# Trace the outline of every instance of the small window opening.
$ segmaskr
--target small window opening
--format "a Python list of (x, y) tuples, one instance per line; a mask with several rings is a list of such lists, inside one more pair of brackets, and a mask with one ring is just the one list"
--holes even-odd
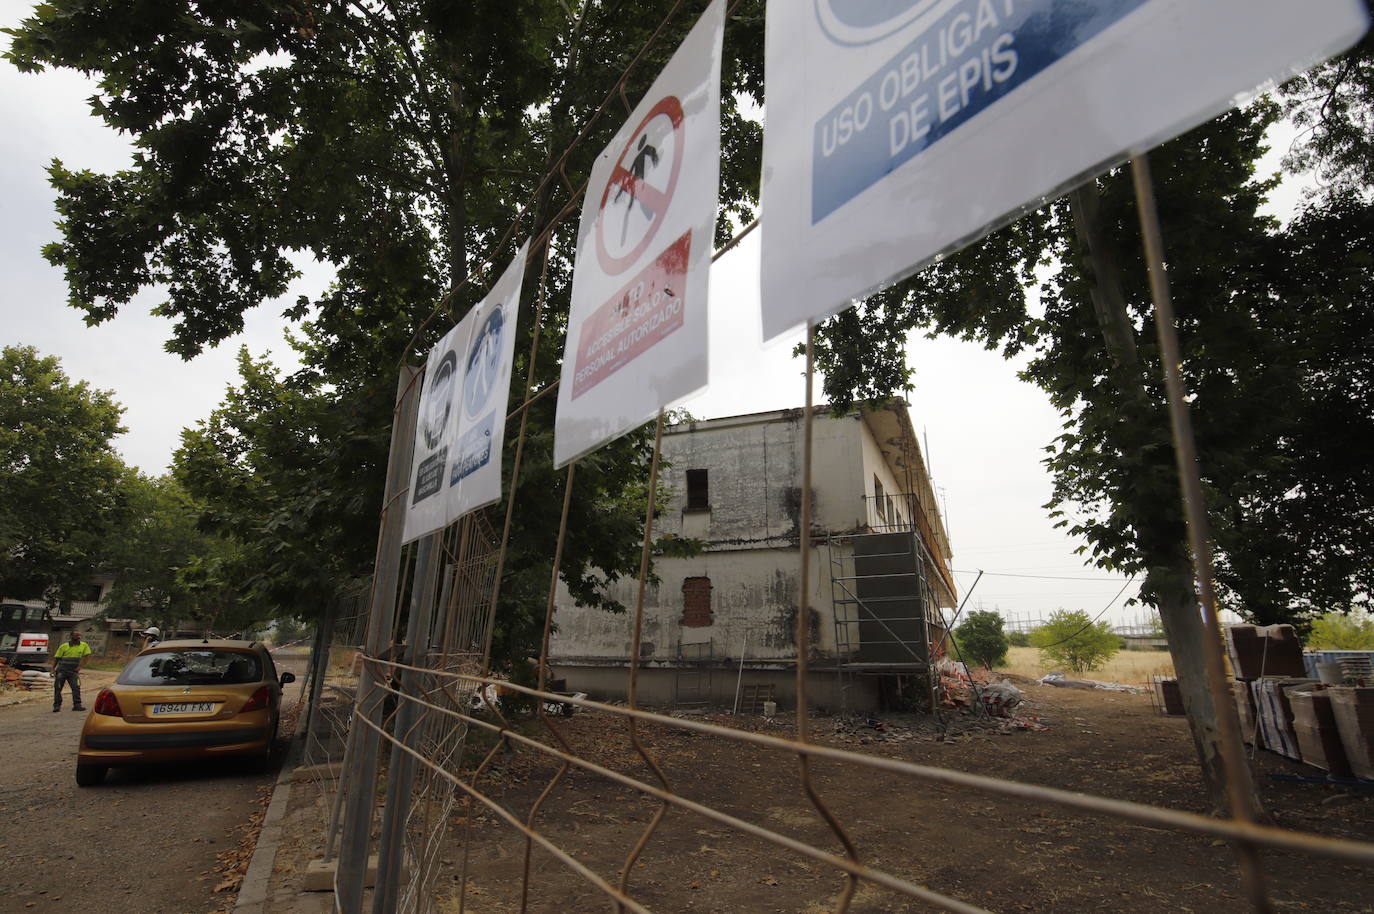
[(694, 627), (708, 626), (713, 623), (711, 608), (711, 583), (709, 577), (686, 577), (682, 584), (683, 598), (683, 608), (682, 625)]
[(887, 504), (883, 486), (878, 478), (875, 474), (873, 478), (876, 512), (880, 521), (884, 524), (888, 522), (888, 517)]
[(687, 495), (686, 509), (690, 511), (697, 511), (708, 510), (710, 506), (708, 471), (704, 469), (688, 469), (686, 473)]

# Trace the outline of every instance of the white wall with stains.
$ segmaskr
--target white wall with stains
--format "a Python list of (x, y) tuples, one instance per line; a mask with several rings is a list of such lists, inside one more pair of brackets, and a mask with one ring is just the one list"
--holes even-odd
[[(754, 662), (787, 664), (796, 658), (795, 632), (800, 567), (799, 524), (803, 415), (797, 410), (682, 424), (664, 432), (662, 477), (674, 494), (656, 521), (656, 535), (674, 534), (702, 539), (707, 549), (693, 558), (660, 558), (654, 565), (661, 584), (646, 588), (641, 658), (647, 664), (672, 664), (685, 656), (694, 659), (738, 660), (742, 654)], [(883, 459), (867, 425), (856, 415), (815, 417), (813, 436), (813, 535), (858, 531), (866, 522), (874, 461)], [(555, 665), (627, 660), (632, 638), (632, 615), (576, 606), (561, 585), (551, 654)], [(823, 544), (812, 548), (809, 589), (814, 663), (834, 660), (836, 645), (831, 597), (829, 548)], [(711, 580), (711, 625), (683, 625), (683, 579), (702, 576)], [(687, 511), (686, 470), (708, 471), (709, 511)], [(608, 585), (608, 594), (633, 609), (638, 586), (635, 580)], [(883, 469), (885, 485), (897, 486), (890, 469)]]

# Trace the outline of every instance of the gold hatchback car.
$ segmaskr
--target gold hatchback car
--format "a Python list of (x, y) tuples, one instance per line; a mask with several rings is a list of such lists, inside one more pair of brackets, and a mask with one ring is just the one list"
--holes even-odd
[(162, 642), (143, 651), (126, 666), (112, 687), (100, 690), (83, 727), (75, 776), (79, 786), (99, 785), (110, 767), (162, 763), (227, 756), (254, 757), (265, 765), (270, 759), (280, 722), (282, 687), (296, 679), (290, 671), (278, 675), (269, 651), (259, 642), (219, 640), (179, 640)]

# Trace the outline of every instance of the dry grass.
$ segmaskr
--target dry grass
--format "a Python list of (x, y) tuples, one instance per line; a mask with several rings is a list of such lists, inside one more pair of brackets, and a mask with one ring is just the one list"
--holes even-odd
[[(1112, 657), (1101, 669), (1082, 674), (1083, 678), (1140, 685), (1148, 684), (1149, 678), (1154, 675), (1173, 676), (1174, 672), (1171, 658), (1167, 651), (1149, 650), (1122, 650)], [(997, 671), (1038, 679), (1046, 673), (1056, 669), (1071, 675), (1067, 669), (1041, 663), (1039, 650), (1032, 647), (1010, 647), (1007, 664), (997, 667)]]

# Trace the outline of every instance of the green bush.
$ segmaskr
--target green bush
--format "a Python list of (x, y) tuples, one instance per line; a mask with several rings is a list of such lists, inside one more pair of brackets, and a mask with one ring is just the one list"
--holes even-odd
[(1022, 647), (1027, 647), (1031, 646), (1030, 633), (1017, 631), (1008, 633), (1008, 641), (1011, 646)]
[(1306, 646), (1311, 649), (1344, 650), (1374, 650), (1374, 624), (1368, 613), (1356, 611), (1349, 615), (1333, 613), (1314, 619)]
[(1121, 639), (1111, 631), (1108, 622), (1096, 622), (1084, 611), (1069, 611), (1060, 609), (1052, 613), (1047, 623), (1031, 633), (1031, 642), (1040, 649), (1042, 661), (1049, 665), (1064, 665), (1077, 674), (1097, 669), (1119, 651)]
[(1009, 640), (1003, 630), (1003, 619), (994, 611), (975, 610), (954, 630), (960, 653), (965, 662), (974, 663), (990, 668), (1006, 662)]

